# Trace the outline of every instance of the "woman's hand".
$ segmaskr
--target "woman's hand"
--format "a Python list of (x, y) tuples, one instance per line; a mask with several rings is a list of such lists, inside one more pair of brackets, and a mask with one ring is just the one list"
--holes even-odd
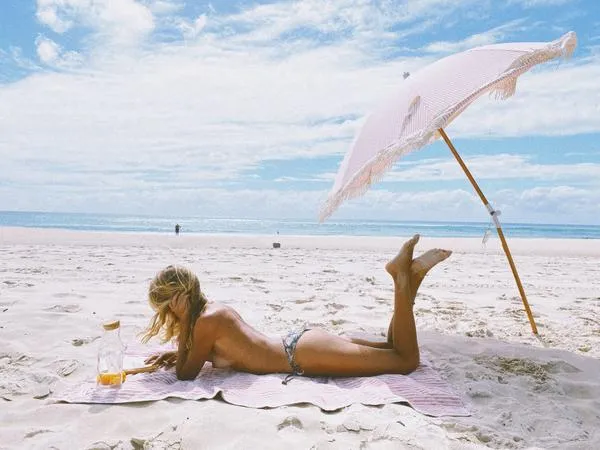
[(176, 364), (177, 358), (177, 351), (170, 351), (160, 354), (156, 354), (151, 356), (145, 360), (145, 364), (149, 364), (154, 365), (158, 367), (171, 368)]
[(181, 322), (185, 322), (187, 320), (189, 312), (189, 297), (185, 294), (177, 294), (171, 299), (170, 304), (170, 309)]

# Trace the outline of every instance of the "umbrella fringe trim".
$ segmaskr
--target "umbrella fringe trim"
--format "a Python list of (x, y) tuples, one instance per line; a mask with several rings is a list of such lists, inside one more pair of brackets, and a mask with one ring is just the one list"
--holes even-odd
[[(404, 141), (401, 151), (398, 151), (397, 143), (393, 143), (389, 145), (369, 161), (362, 170), (355, 175), (346, 185), (343, 189), (339, 190), (337, 194), (328, 198), (320, 212), (319, 221), (322, 222), (334, 212), (343, 201), (360, 196), (367, 192), (372, 184), (381, 180), (387, 170), (391, 168), (398, 159), (402, 156), (412, 152), (425, 145), (432, 142), (438, 138), (437, 133), (439, 127), (431, 127), (421, 133), (412, 136)], [(368, 174), (368, 182), (361, 181)]]
[(558, 58), (567, 58), (571, 56), (576, 46), (576, 38), (574, 33), (570, 32), (559, 39), (551, 42), (544, 48), (533, 51), (515, 60), (503, 74), (475, 91), (462, 101), (445, 110), (434, 119), (429, 127), (402, 140), (402, 142), (394, 141), (374, 156), (340, 189), (326, 200), (319, 214), (319, 221), (322, 222), (332, 214), (343, 201), (360, 196), (367, 192), (373, 182), (380, 181), (388, 169), (402, 156), (430, 143), (439, 138), (438, 129), (446, 127), (454, 118), (479, 97), (487, 92), (494, 95), (495, 99), (506, 99), (515, 94), (518, 77), (537, 65)]
[(535, 66), (557, 58), (566, 59), (571, 57), (576, 47), (576, 40), (573, 33), (566, 33), (568, 34), (548, 44), (547, 48), (531, 52), (515, 60), (502, 76), (497, 79), (498, 83), (494, 88), (492, 92), (496, 99), (503, 100), (508, 98), (515, 94), (516, 90), (517, 80), (520, 75), (528, 71)]

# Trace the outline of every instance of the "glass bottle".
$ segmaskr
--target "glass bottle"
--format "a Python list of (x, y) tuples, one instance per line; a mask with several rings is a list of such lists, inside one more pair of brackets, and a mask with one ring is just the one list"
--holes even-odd
[(120, 321), (117, 320), (103, 324), (104, 334), (100, 342), (97, 360), (97, 383), (100, 385), (113, 386), (117, 387), (121, 385), (124, 380), (123, 363), (123, 355), (124, 357), (123, 345), (120, 336)]

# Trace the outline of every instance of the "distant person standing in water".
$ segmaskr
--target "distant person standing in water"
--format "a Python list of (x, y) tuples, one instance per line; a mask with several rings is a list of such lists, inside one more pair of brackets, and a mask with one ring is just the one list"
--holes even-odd
[(180, 230), (180, 226), (181, 225), (177, 224), (175, 226), (175, 234), (178, 235), (179, 235)]

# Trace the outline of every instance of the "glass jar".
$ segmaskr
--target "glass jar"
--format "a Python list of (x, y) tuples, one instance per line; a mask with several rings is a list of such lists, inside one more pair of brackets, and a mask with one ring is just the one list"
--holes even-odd
[(97, 383), (100, 385), (117, 387), (121, 385), (124, 380), (123, 364), (124, 350), (120, 335), (120, 321), (117, 320), (103, 324), (104, 334), (101, 339), (98, 351), (97, 362)]

